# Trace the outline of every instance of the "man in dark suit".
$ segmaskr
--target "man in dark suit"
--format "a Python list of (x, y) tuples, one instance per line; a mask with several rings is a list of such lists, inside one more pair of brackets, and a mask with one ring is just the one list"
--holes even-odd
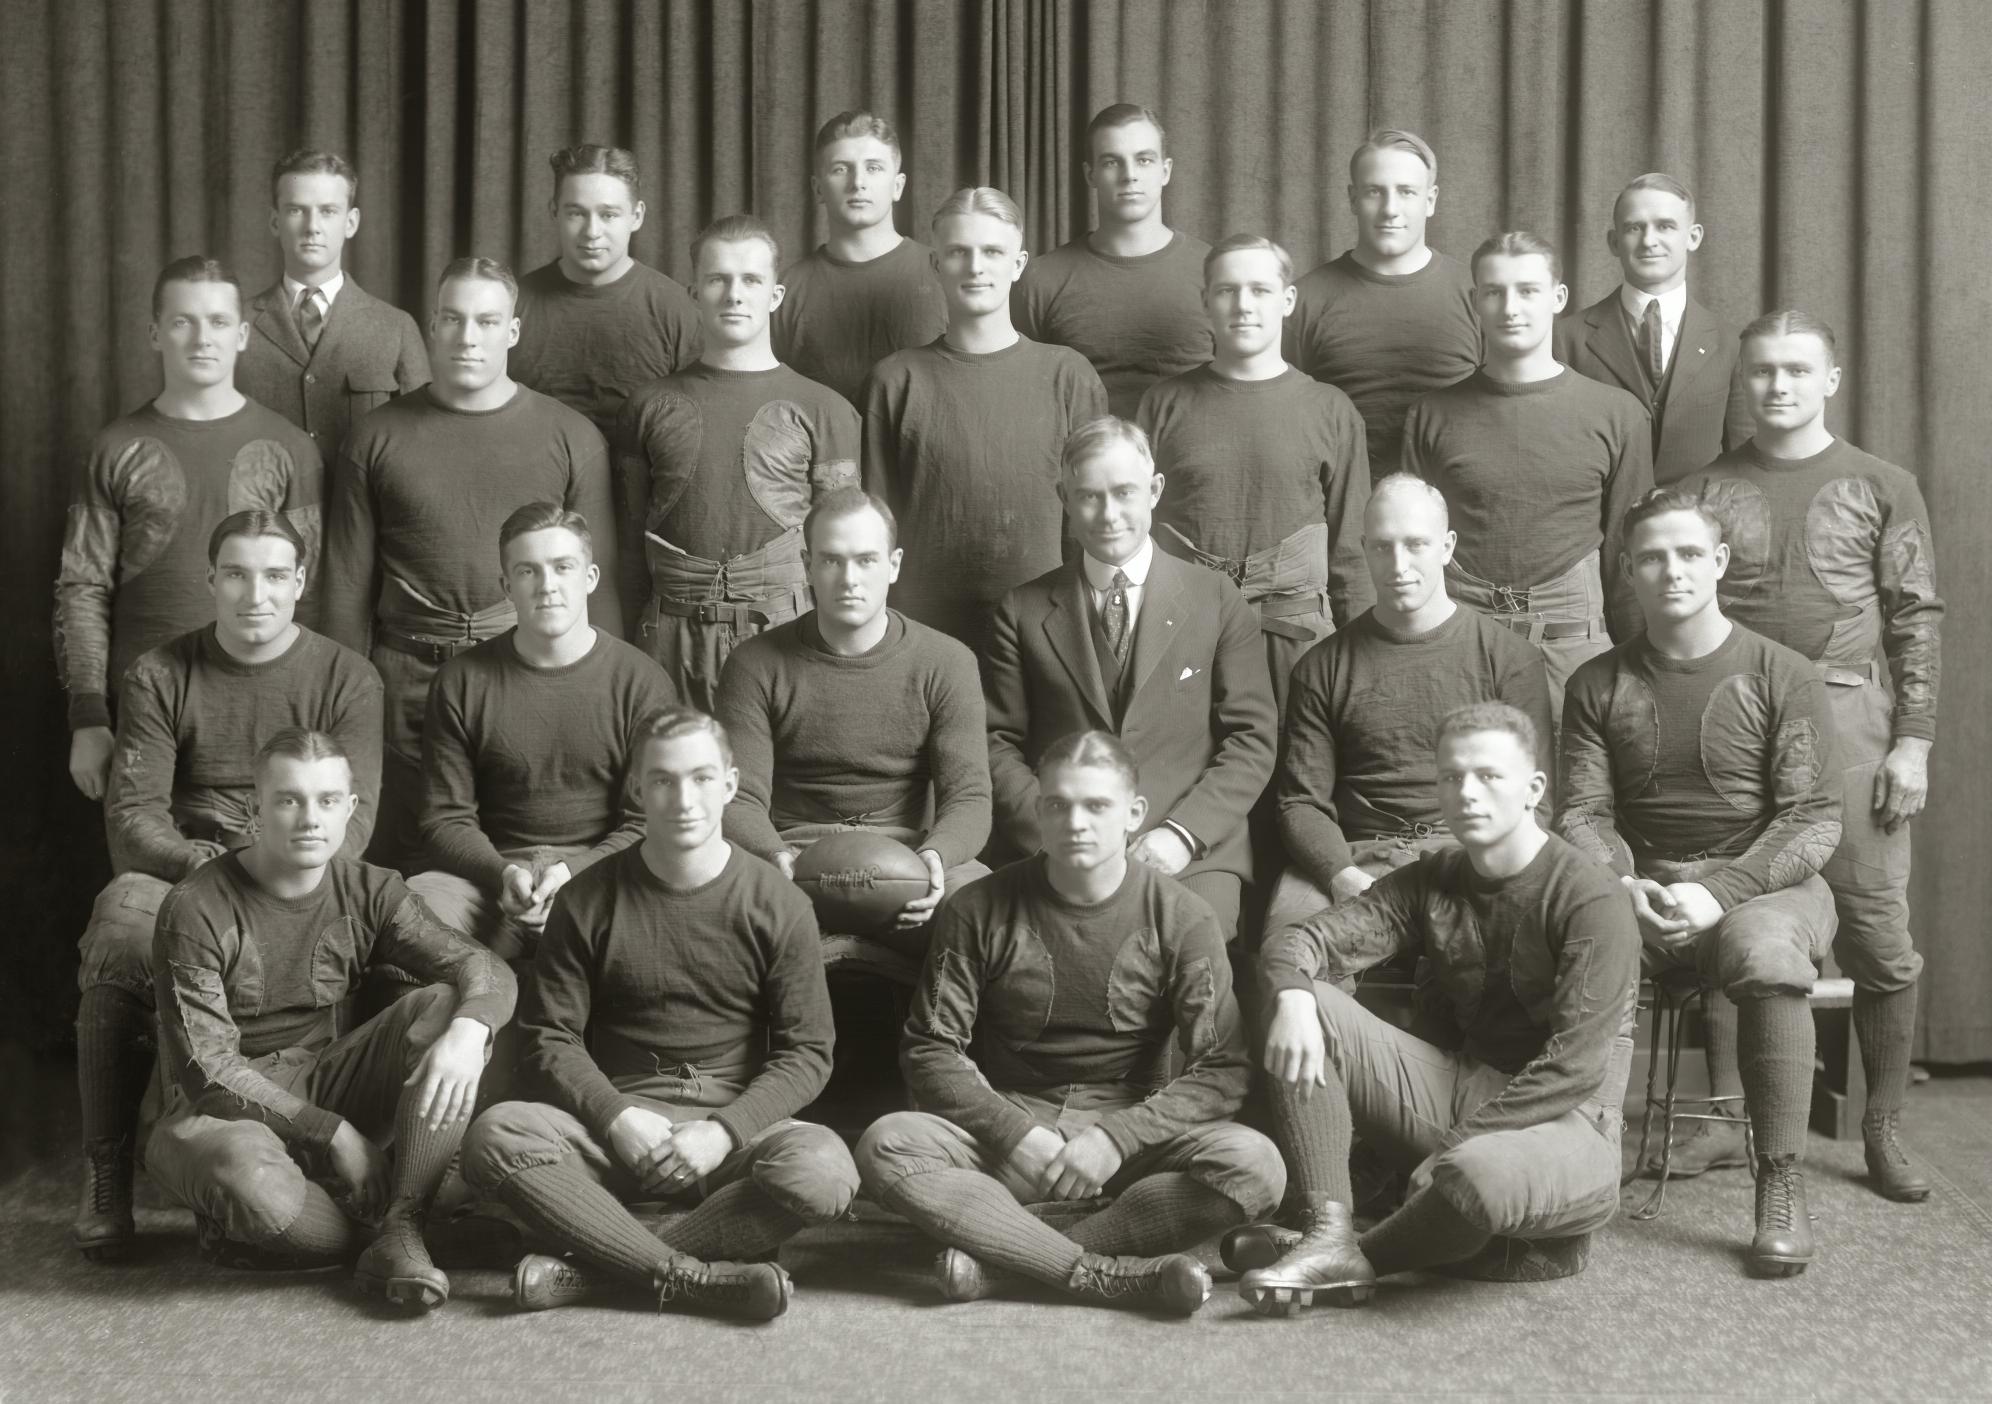
[(1129, 855), (1183, 882), (1212, 906), (1228, 941), (1236, 937), (1243, 883), (1253, 876), (1246, 818), (1272, 775), (1278, 718), (1256, 614), (1228, 578), (1155, 550), (1149, 534), (1153, 510), (1164, 487), (1144, 432), (1128, 421), (1105, 415), (1079, 427), (1063, 447), (1059, 493), (1081, 556), (1008, 592), (995, 611), (986, 658), (990, 764), (995, 806), (995, 850), (1003, 862), (1041, 848), (1035, 767), (1046, 745), (1077, 730), (1102, 729), (1117, 734), (1135, 756), (1149, 808)]
[(297, 151), (274, 167), (272, 228), (280, 243), (284, 272), (279, 281), (250, 300), (251, 338), (237, 365), (237, 389), (304, 429), (328, 461), (336, 453), (352, 423), (393, 396), (427, 384), (430, 376), (424, 341), (410, 314), (367, 293), (343, 273), (343, 248), (360, 226), (356, 170), (343, 157), (329, 152)]
[(1754, 431), (1742, 384), (1735, 376), (1738, 344), (1734, 328), (1689, 296), (1686, 282), (1688, 255), (1702, 244), (1704, 230), (1695, 220), (1694, 197), (1682, 183), (1662, 172), (1637, 176), (1618, 196), (1606, 242), (1623, 269), (1623, 284), (1600, 301), (1559, 321), (1552, 336), (1555, 359), (1589, 378), (1630, 391), (1647, 407), (1652, 420), (1653, 482), (1663, 486), (1697, 470), (1747, 440)]

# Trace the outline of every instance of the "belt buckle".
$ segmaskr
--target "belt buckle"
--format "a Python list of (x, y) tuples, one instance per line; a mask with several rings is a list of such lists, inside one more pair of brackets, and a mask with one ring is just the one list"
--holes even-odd
[(722, 622), (720, 612), (722, 605), (719, 601), (701, 601), (696, 607), (697, 611), (695, 618), (700, 624), (713, 624)]

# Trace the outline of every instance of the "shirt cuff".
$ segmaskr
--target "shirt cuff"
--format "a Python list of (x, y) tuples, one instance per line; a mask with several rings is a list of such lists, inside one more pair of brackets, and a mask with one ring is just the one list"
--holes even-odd
[(1188, 847), (1193, 861), (1200, 859), (1208, 852), (1207, 847), (1183, 825), (1174, 819), (1164, 819), (1161, 824), (1176, 834)]
[(71, 693), (68, 703), (68, 724), (72, 732), (92, 727), (108, 728), (112, 725), (106, 695), (102, 693)]

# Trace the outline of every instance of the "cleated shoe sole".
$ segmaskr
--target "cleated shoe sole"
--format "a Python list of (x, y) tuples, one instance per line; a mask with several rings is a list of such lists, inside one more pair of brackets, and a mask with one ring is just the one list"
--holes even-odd
[(446, 1277), (440, 1283), (428, 1277), (409, 1275), (380, 1275), (363, 1268), (355, 1270), (355, 1282), (363, 1293), (380, 1296), (390, 1305), (411, 1313), (426, 1313), (444, 1305), (450, 1296)]
[(1240, 1294), (1259, 1314), (1271, 1317), (1291, 1317), (1313, 1306), (1355, 1307), (1369, 1302), (1375, 1290), (1375, 1281), (1308, 1286), (1281, 1285), (1262, 1282), (1240, 1287)]

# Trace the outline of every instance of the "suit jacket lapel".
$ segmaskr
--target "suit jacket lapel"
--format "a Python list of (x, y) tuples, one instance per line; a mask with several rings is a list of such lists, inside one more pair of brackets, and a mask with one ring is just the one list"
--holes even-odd
[(1583, 314), (1592, 330), (1590, 349), (1610, 371), (1623, 387), (1644, 401), (1650, 399), (1646, 380), (1640, 370), (1622, 306), (1617, 289)]
[(1672, 399), (1686, 383), (1710, 364), (1719, 363), (1720, 341), (1718, 328), (1713, 314), (1690, 298), (1686, 303), (1676, 345), (1667, 392), (1668, 399)]
[(265, 291), (254, 300), (256, 312), (253, 323), (253, 334), (263, 336), (301, 366), (308, 364), (310, 355), (290, 314), (284, 296), (283, 286), (280, 281), (274, 288)]
[(1116, 719), (1090, 636), (1083, 568), (1076, 562), (1066, 568), (1052, 590), (1049, 609), (1042, 625), (1051, 648), (1066, 668), (1089, 707), (1094, 711), (1101, 727), (1113, 731)]
[(1204, 568), (1187, 564), (1157, 548), (1154, 553), (1134, 634), (1132, 663), (1133, 677), (1128, 696), (1130, 707), (1170, 649), (1181, 623), (1182, 572)]
[(370, 300), (349, 275), (327, 313), (317, 346), (310, 351), (313, 358), (324, 353), (341, 331), (361, 313), (366, 302)]

